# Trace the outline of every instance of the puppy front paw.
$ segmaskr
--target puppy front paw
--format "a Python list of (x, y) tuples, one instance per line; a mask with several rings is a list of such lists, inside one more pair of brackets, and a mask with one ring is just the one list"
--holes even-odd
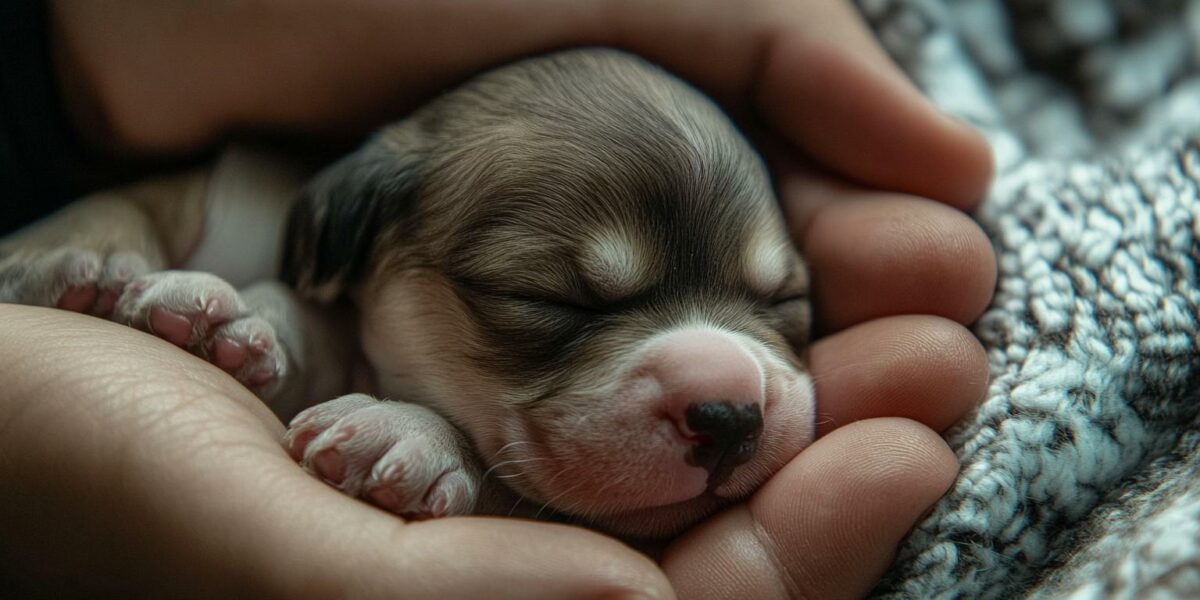
[(287, 357), (271, 324), (251, 312), (237, 291), (221, 278), (202, 272), (162, 271), (144, 275), (129, 282), (115, 304), (112, 319), (153, 334), (201, 357), (232, 375), (244, 385), (262, 396), (268, 395), (282, 380), (288, 365)]
[(128, 283), (149, 270), (147, 262), (141, 255), (126, 250), (104, 254), (92, 250), (72, 248), (62, 248), (53, 251), (35, 255), (13, 255), (0, 264), (0, 301), (57, 308), (104, 317), (111, 313), (117, 300)]
[(306, 470), (349, 495), (361, 498), (387, 511), (412, 519), (472, 514), (480, 492), (480, 472), (460, 432), (436, 413), (415, 404), (377, 400), (362, 394), (352, 394), (307, 409), (292, 420), (284, 440), (289, 452)]

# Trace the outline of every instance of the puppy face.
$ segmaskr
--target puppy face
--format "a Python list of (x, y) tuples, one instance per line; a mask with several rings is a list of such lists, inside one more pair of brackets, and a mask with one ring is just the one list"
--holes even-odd
[(671, 534), (757, 487), (813, 439), (813, 401), (810, 382), (798, 357), (808, 335), (807, 279), (802, 262), (789, 242), (764, 169), (743, 138), (708, 100), (676, 79), (628, 55), (587, 49), (531, 60), (484, 75), (391, 129), (319, 177), (293, 215), (285, 269), (301, 290), (328, 299), (347, 291), (361, 307), (364, 348), (388, 397), (429, 404), (468, 434), (491, 474), (533, 502), (621, 535), (650, 537)]

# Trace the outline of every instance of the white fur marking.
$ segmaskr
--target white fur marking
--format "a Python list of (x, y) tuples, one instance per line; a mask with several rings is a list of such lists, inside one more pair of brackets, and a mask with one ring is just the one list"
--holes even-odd
[(648, 284), (651, 274), (651, 265), (645, 253), (644, 248), (622, 232), (607, 231), (592, 238), (586, 245), (580, 259), (580, 265), (585, 276), (591, 283), (596, 292), (606, 299), (613, 300), (627, 297), (639, 291)]
[(302, 171), (280, 159), (241, 147), (232, 147), (219, 158), (209, 179), (206, 224), (201, 240), (184, 265), (185, 269), (214, 273), (238, 288), (257, 281), (276, 279), (282, 246), (283, 228), (289, 208), (307, 176)]
[(760, 293), (767, 294), (774, 292), (782, 286), (787, 275), (788, 263), (788, 254), (785, 242), (777, 240), (774, 236), (762, 235), (754, 239), (748, 246), (748, 250), (744, 260), (748, 285)]

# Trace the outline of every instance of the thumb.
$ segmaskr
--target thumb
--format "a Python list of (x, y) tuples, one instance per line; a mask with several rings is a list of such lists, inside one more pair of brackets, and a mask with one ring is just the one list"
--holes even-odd
[(156, 338), (94, 318), (59, 311), (0, 305), (0, 382), (0, 427), (0, 557), (0, 587), (27, 582), (38, 595), (293, 598), (517, 598), (674, 597), (664, 575), (646, 558), (608, 538), (579, 529), (542, 523), (465, 518), (410, 524), (340, 493), (300, 471), (278, 441), (282, 427), (248, 391), (226, 374)]
[(939, 111), (916, 89), (884, 53), (854, 11), (843, 2), (807, 2), (809, 14), (796, 18), (795, 32), (782, 27), (766, 47), (755, 100), (758, 108), (775, 130), (789, 142), (824, 165), (867, 186), (912, 194), (945, 202), (959, 208), (969, 208), (979, 201), (991, 180), (993, 166), (990, 148), (977, 131)]
[(293, 505), (285, 514), (261, 515), (254, 520), (277, 528), (263, 554), (282, 597), (299, 598), (353, 597), (358, 598), (424, 597), (453, 599), (496, 598), (674, 598), (665, 576), (649, 559), (614, 540), (580, 528), (538, 522), (492, 518), (451, 518), (409, 523), (337, 493), (305, 475), (302, 480), (284, 482), (306, 501)]

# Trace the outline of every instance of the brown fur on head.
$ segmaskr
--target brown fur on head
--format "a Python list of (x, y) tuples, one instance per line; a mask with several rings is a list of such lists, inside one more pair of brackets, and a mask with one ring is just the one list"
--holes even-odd
[[(466, 432), (489, 468), (523, 496), (619, 532), (672, 532), (755, 488), (812, 439), (812, 397), (798, 354), (807, 340), (809, 322), (806, 271), (790, 243), (762, 162), (719, 109), (696, 91), (657, 68), (616, 50), (577, 50), (522, 62), (479, 77), (377, 136), (359, 151), (326, 170), (310, 186), (290, 218), (284, 273), (303, 293), (322, 300), (351, 295), (360, 307), (364, 349), (387, 397), (429, 405)], [(661, 349), (655, 340), (676, 331), (715, 331), (762, 371), (764, 425), (756, 456), (711, 490), (678, 501), (660, 487), (696, 485), (663, 459), (662, 423), (652, 408), (631, 405), (657, 393), (637, 391), (639, 370), (687, 350)]]

